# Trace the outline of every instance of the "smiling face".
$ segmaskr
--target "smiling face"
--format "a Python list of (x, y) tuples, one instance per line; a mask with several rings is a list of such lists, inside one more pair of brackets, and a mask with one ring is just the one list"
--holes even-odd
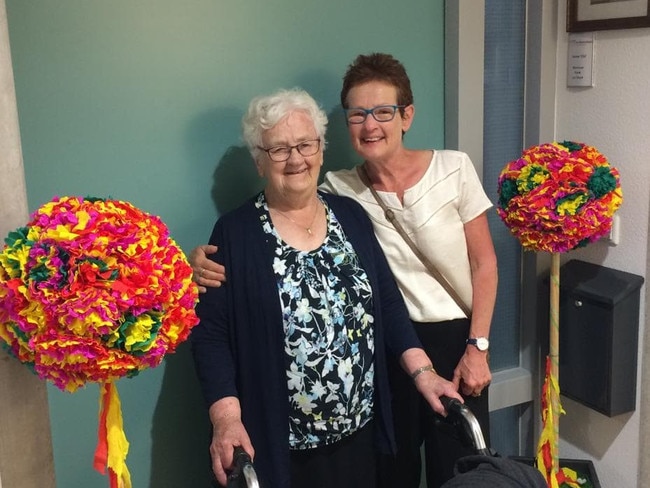
[[(353, 148), (363, 159), (370, 162), (387, 160), (399, 153), (403, 149), (402, 134), (410, 128), (414, 111), (413, 105), (409, 105), (403, 109), (404, 113), (397, 111), (393, 120), (386, 122), (378, 122), (372, 115), (368, 115), (363, 123), (357, 124), (347, 124)], [(377, 81), (372, 81), (355, 86), (349, 90), (347, 97), (347, 108), (355, 108), (370, 109), (374, 107), (385, 105), (398, 105), (396, 87), (388, 83)]]
[[(258, 173), (267, 180), (266, 191), (268, 197), (272, 198), (276, 196), (286, 199), (308, 196), (316, 193), (320, 169), (323, 163), (323, 149), (322, 142), (319, 149), (313, 156), (302, 156), (296, 148), (292, 149), (289, 158), (284, 162), (276, 162), (271, 160), (267, 152), (263, 151), (256, 162)], [(262, 134), (263, 147), (267, 149), (279, 146), (296, 146), (302, 142), (317, 139), (318, 135), (313, 122), (309, 115), (302, 111), (295, 111), (290, 113), (282, 119), (273, 127)]]

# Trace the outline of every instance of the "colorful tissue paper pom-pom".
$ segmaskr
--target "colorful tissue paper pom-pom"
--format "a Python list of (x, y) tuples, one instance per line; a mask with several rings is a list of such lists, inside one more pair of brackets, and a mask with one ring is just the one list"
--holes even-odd
[(557, 252), (562, 253), (598, 240), (610, 232), (614, 213), (623, 202), (618, 170), (610, 166), (606, 158), (593, 147), (580, 143), (565, 141), (542, 144), (526, 149), (519, 158), (508, 163), (503, 169), (498, 180), (498, 195), (497, 212), (505, 224), (526, 250)]
[(58, 197), (37, 209), (26, 226), (10, 233), (0, 254), (0, 345), (39, 376), (64, 391), (72, 392), (92, 381), (101, 385), (99, 438), (95, 466), (100, 471), (108, 466), (111, 487), (128, 488), (132, 485), (125, 461), (128, 445), (123, 432), (119, 398), (113, 382), (119, 378), (136, 376), (142, 370), (158, 366), (166, 354), (174, 352), (198, 322), (194, 307), (199, 293), (192, 279), (192, 270), (184, 254), (169, 235), (169, 231), (160, 218), (148, 214), (126, 202), (108, 199), (73, 197)]
[(94, 198), (62, 197), (45, 204), (33, 214), (27, 226), (10, 233), (0, 256), (0, 336), (9, 352), (31, 368), (42, 378), (50, 381), (60, 389), (72, 392), (87, 382), (106, 382), (125, 376), (132, 376), (144, 369), (156, 366), (184, 340), (198, 320), (194, 312), (197, 290), (192, 280), (192, 270), (183, 253), (170, 237), (168, 229), (159, 218), (139, 210), (127, 202)]

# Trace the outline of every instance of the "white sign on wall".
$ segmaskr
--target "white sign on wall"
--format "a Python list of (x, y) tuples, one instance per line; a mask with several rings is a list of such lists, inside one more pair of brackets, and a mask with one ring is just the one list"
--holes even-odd
[(586, 32), (584, 33), (569, 33), (568, 54), (567, 87), (594, 87), (593, 70), (594, 46), (594, 32)]

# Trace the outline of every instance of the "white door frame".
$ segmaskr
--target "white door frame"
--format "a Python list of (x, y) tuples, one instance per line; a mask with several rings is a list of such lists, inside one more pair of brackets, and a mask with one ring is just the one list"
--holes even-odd
[[(484, 38), (485, 0), (449, 0), (445, 7), (445, 144), (447, 148), (458, 148), (469, 154), (481, 177), (483, 170), (483, 126)], [(527, 404), (534, 406), (521, 414), (520, 451), (530, 449), (531, 429), (539, 430), (539, 408), (538, 401), (542, 375), (540, 371), (542, 361), (539, 342), (537, 322), (538, 270), (548, 268), (535, 253), (523, 252), (522, 257), (520, 331), (520, 367), (494, 372), (490, 392), (490, 411)], [(554, 140), (555, 118), (555, 83), (557, 32), (557, 4), (540, 0), (526, 0), (527, 23), (526, 28), (526, 51), (525, 122), (523, 148), (546, 140)]]

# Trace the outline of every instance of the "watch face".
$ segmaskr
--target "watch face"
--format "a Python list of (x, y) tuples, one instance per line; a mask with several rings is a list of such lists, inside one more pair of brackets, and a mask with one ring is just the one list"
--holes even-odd
[(487, 351), (489, 348), (489, 340), (485, 337), (479, 337), (477, 338), (471, 338), (467, 340), (468, 345), (469, 344), (474, 345), (481, 351)]

